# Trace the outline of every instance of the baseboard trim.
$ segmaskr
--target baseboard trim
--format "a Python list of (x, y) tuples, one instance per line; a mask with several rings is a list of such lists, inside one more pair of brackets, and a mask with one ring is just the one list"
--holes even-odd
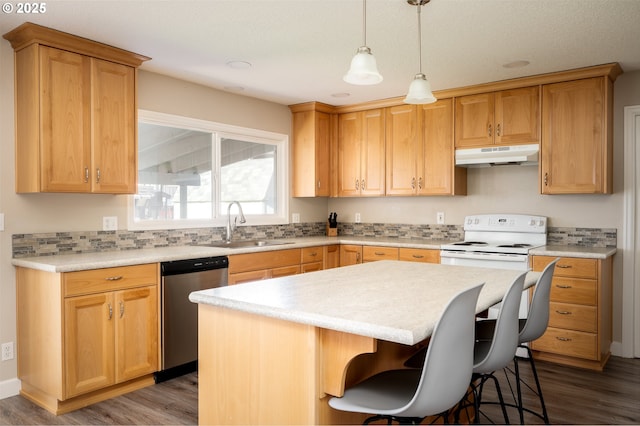
[(621, 342), (613, 341), (615, 342), (612, 342), (610, 347), (611, 353), (613, 356), (624, 357), (623, 353), (623, 346)]
[(19, 379), (14, 378), (4, 381), (0, 381), (0, 400), (4, 399), (9, 397), (18, 395), (21, 387), (21, 383)]

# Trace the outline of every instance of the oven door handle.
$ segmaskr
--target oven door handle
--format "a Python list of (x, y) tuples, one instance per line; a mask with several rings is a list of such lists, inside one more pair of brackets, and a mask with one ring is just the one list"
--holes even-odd
[(474, 253), (461, 251), (441, 250), (440, 254), (441, 258), (444, 257), (464, 259), (486, 260), (487, 261), (494, 260), (514, 262), (528, 262), (528, 255), (507, 254), (491, 253)]

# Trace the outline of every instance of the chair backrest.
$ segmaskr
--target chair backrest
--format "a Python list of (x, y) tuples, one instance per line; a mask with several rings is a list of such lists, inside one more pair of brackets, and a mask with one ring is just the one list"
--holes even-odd
[(542, 336), (547, 328), (549, 317), (550, 292), (552, 279), (556, 263), (560, 260), (557, 258), (547, 265), (539, 277), (535, 286), (533, 295), (526, 320), (519, 334), (519, 343), (523, 343), (532, 341)]
[(421, 377), (418, 387), (414, 396), (399, 416), (412, 417), (423, 417), (440, 413), (454, 406), (464, 395), (469, 385), (472, 373), (473, 361), (474, 329), (475, 315), (478, 296), (484, 282), (459, 293), (449, 301), (435, 327), (427, 351)]
[(518, 313), (523, 290), (525, 277), (528, 272), (524, 272), (517, 277), (512, 283), (505, 294), (501, 303), (501, 307), (496, 320), (494, 331), (491, 341), (487, 341), (477, 342), (474, 349), (476, 357), (473, 372), (483, 374), (492, 372), (503, 368), (514, 358), (519, 341), (519, 326)]

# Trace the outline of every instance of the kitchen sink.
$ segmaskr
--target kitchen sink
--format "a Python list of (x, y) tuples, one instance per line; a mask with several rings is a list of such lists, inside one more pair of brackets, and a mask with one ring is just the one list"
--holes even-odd
[(293, 242), (282, 241), (274, 240), (241, 240), (239, 241), (233, 241), (229, 242), (223, 241), (209, 244), (205, 245), (209, 247), (232, 248), (239, 248), (262, 247), (280, 245), (293, 244)]

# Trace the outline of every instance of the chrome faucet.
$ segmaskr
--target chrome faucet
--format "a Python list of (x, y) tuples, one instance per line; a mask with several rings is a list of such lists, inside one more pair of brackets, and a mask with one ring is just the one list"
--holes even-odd
[(231, 219), (230, 212), (231, 208), (235, 203), (238, 207), (240, 220), (240, 223), (245, 223), (246, 219), (243, 213), (241, 205), (238, 201), (233, 201), (228, 205), (227, 212), (228, 219), (227, 223), (226, 238), (226, 242), (230, 242), (232, 237), (233, 232), (237, 229), (238, 216), (235, 216), (233, 226), (231, 223)]

